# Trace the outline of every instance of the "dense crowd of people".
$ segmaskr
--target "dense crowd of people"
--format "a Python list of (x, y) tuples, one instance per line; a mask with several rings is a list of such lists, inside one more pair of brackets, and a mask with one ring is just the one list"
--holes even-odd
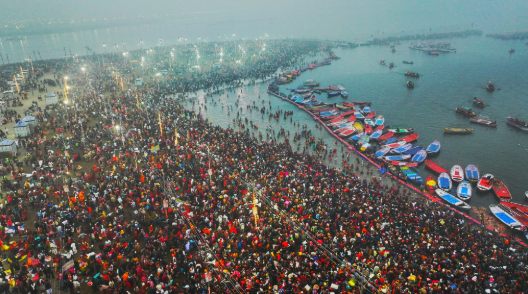
[[(239, 81), (272, 75), (278, 67), (315, 49), (316, 43), (307, 42), (275, 41), (285, 49), (265, 63), (257, 62), (238, 70), (192, 75), (184, 80), (168, 79), (140, 87), (136, 92), (118, 86), (113, 71), (91, 62), (88, 74), (76, 66), (53, 73), (58, 82), (66, 74), (77, 84), (70, 94), (71, 102), (57, 110), (36, 108), (35, 113), (40, 126), (32, 137), (19, 141), (22, 157), (5, 159), (1, 166), (6, 203), (2, 208), (0, 240), (4, 256), (4, 271), (0, 272), (0, 289), (13, 293), (40, 293), (57, 291), (100, 291), (104, 293), (474, 293), (523, 293), (527, 292), (526, 249), (494, 233), (472, 225), (463, 217), (442, 205), (414, 197), (388, 179), (364, 177), (353, 169), (362, 159), (350, 160), (344, 169), (339, 170), (325, 165), (306, 148), (301, 151), (280, 137), (254, 137), (248, 129), (234, 130), (213, 125), (196, 113), (183, 107), (172, 95), (181, 91), (212, 90), (214, 85), (231, 86), (234, 93)], [(305, 133), (295, 138), (309, 147), (316, 145), (316, 139)], [(36, 86), (42, 77), (35, 77)]]

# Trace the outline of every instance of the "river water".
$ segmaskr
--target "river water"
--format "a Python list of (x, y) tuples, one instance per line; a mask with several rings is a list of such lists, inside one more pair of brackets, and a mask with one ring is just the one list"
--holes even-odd
[[(464, 39), (438, 40), (452, 42), (458, 53), (444, 53), (439, 56), (432, 56), (408, 48), (409, 42), (397, 46), (394, 54), (388, 46), (370, 46), (351, 49), (336, 49), (335, 54), (342, 58), (329, 65), (305, 72), (291, 84), (280, 87), (282, 93), (290, 93), (286, 88), (294, 88), (305, 80), (313, 79), (325, 86), (338, 83), (345, 86), (349, 94), (348, 100), (371, 101), (373, 110), (385, 116), (386, 125), (406, 125), (414, 128), (420, 136), (415, 145), (426, 146), (434, 140), (441, 140), (442, 150), (433, 160), (449, 170), (455, 163), (464, 167), (470, 164), (476, 164), (482, 173), (490, 173), (503, 180), (513, 194), (513, 201), (524, 203), (526, 198), (523, 193), (528, 190), (528, 177), (525, 172), (528, 165), (528, 134), (513, 129), (506, 124), (506, 117), (513, 115), (528, 118), (527, 82), (528, 74), (524, 65), (528, 64), (528, 53), (521, 42), (505, 42), (483, 37), (473, 37)], [(235, 93), (231, 91), (207, 99), (207, 111), (201, 106), (201, 113), (214, 123), (225, 127), (233, 125), (232, 119), (236, 116), (237, 108), (234, 104), (239, 95), (239, 110), (243, 118), (253, 121), (264, 135), (267, 126), (277, 130), (281, 127), (290, 132), (290, 138), (302, 129), (290, 123), (290, 118), (270, 121), (266, 113), (263, 117), (258, 110), (247, 110), (246, 105), (268, 106), (271, 101), (272, 112), (278, 110), (293, 111), (292, 121), (308, 126), (316, 138), (323, 138), (332, 150), (335, 140), (327, 131), (316, 128), (317, 123), (310, 116), (293, 105), (278, 98), (266, 94), (266, 84), (243, 86)], [(500, 123), (496, 129), (470, 123), (468, 118), (455, 113), (456, 106), (472, 106), (473, 96), (485, 100), (486, 107), (482, 109), (473, 108), (476, 112), (496, 120)], [(468, 202), (474, 206), (486, 207), (498, 201), (493, 193), (475, 193)], [(451, 135), (443, 133), (443, 127), (465, 127), (475, 129), (471, 135)], [(415, 90), (406, 89), (405, 84), (409, 78), (403, 75), (408, 69), (420, 73), (421, 77), (415, 80)], [(329, 164), (341, 166), (341, 145), (339, 142), (337, 155)], [(324, 93), (317, 98), (326, 102), (343, 102), (341, 97), (329, 98)], [(494, 82), (498, 90), (492, 93), (487, 92), (484, 88), (490, 79)], [(378, 64), (381, 59), (395, 63), (396, 67), (392, 69)], [(419, 168), (424, 179), (430, 173), (422, 164)], [(195, 111), (205, 100), (201, 97), (194, 103)], [(510, 47), (519, 49), (513, 54), (507, 53)], [(403, 60), (413, 60), (413, 65), (402, 64)], [(227, 114), (227, 106), (232, 106), (234, 110)], [(308, 59), (322, 59), (322, 55)], [(187, 106), (192, 107), (191, 101)]]

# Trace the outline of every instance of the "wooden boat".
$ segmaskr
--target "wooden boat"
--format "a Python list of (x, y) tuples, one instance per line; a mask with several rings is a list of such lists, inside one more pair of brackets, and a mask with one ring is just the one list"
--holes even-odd
[(370, 106), (371, 104), (371, 102), (365, 101), (352, 101), (353, 104), (360, 105), (366, 105)]
[(502, 200), (507, 201), (511, 200), (512, 197), (510, 192), (506, 185), (501, 181), (499, 180), (494, 180), (493, 183), (492, 188), (496, 196), (500, 198)]
[(414, 78), (418, 78), (421, 76), (417, 73), (412, 71), (407, 71), (405, 74), (405, 76), (414, 77)]
[(425, 183), (427, 191), (432, 194), (437, 188), (437, 186), (436, 181), (432, 175), (429, 175), (426, 179)]
[(431, 144), (430, 143), (426, 149), (427, 153), (431, 155), (435, 155), (438, 154), (441, 148), (441, 146), (440, 141), (436, 140), (434, 140)]
[(356, 119), (363, 119), (365, 118), (363, 114), (357, 111), (355, 112), (354, 113), (355, 117), (356, 115)]
[(349, 122), (355, 122), (356, 120), (356, 115), (352, 114), (354, 115), (352, 115), (346, 120)]
[(467, 200), (471, 198), (472, 194), (472, 188), (471, 184), (467, 181), (463, 181), (458, 185), (457, 190), (457, 195), (460, 199), (465, 200)]
[(372, 126), (369, 124), (365, 124), (364, 126), (364, 130), (367, 135), (368, 135), (372, 134), (373, 130)]
[(370, 138), (367, 134), (365, 134), (358, 140), (358, 144), (363, 145), (369, 142)]
[(490, 81), (489, 81), (486, 87), (486, 90), (490, 92), (493, 92), (495, 89), (494, 84)]
[(455, 208), (463, 210), (467, 210), (471, 209), (471, 206), (466, 203), (458, 198), (448, 193), (441, 189), (436, 189), (435, 191), (438, 196), (439, 197)]
[(314, 90), (322, 92), (327, 92), (331, 90), (328, 88), (314, 88)]
[(321, 84), (313, 80), (308, 80), (302, 84), (305, 86), (312, 87), (316, 87), (320, 85)]
[(391, 155), (390, 156), (386, 156), (382, 157), (386, 160), (391, 161), (402, 161), (407, 160), (412, 156), (408, 155)]
[[(390, 138), (386, 140), (385, 140), (384, 144), (388, 145), (390, 144), (397, 143), (398, 139), (396, 137), (392, 137)], [(403, 143), (405, 143), (404, 141)]]
[(428, 159), (424, 160), (426, 167), (430, 169), (436, 173), (440, 174), (443, 173), (448, 173), (448, 171), (446, 169), (432, 161)]
[(388, 131), (390, 132), (388, 132), (384, 134), (379, 137), (379, 140), (386, 140), (390, 138), (394, 135), (394, 132)]
[(427, 53), (430, 55), (437, 56), (439, 56), (439, 52), (433, 51), (431, 51)]
[(384, 119), (383, 115), (378, 115), (375, 121), (375, 124), (379, 126), (385, 125), (384, 124)]
[(399, 161), (384, 161), (392, 165), (397, 166), (404, 166), (415, 167), (419, 165), (416, 163), (407, 162)]
[(351, 103), (345, 102), (342, 103), (343, 105), (344, 106), (352, 108), (355, 108), (355, 105)]
[(466, 178), (469, 181), (475, 183), (479, 181), (480, 175), (478, 168), (474, 165), (468, 165), (465, 170), (465, 174)]
[(327, 93), (328, 97), (332, 97), (340, 95), (342, 93), (339, 91), (335, 91), (333, 92), (329, 92)]
[(367, 118), (364, 120), (365, 125), (369, 125), (373, 127), (376, 125), (374, 123), (371, 119)]
[(416, 184), (421, 184), (423, 183), (423, 179), (419, 176), (417, 172), (413, 167), (405, 166), (400, 166), (400, 170), (406, 175), (409, 180)]
[(475, 117), (477, 114), (471, 109), (467, 107), (460, 107), (460, 106), (455, 109), (455, 111), (458, 113), (464, 115), (468, 117)]
[(438, 178), (438, 180), (437, 182), (440, 188), (447, 191), (451, 190), (452, 186), (452, 182), (450, 177), (448, 173), (441, 173)]
[(528, 131), (528, 124), (524, 121), (521, 120), (517, 118), (511, 117), (507, 117), (507, 121), (508, 125), (509, 125), (523, 131)]
[(371, 140), (377, 140), (382, 133), (382, 130), (377, 130), (373, 132), (370, 136)]
[(363, 132), (364, 128), (363, 127), (359, 122), (355, 122), (353, 125), (354, 128), (360, 132)]
[(492, 186), (494, 180), (494, 176), (491, 174), (486, 174), (480, 178), (477, 184), (477, 188), (481, 191), (489, 191), (492, 187)]
[(464, 171), (460, 165), (455, 165), (451, 168), (450, 173), (452, 180), (458, 183), (464, 180)]
[(405, 151), (401, 153), (409, 155), (413, 155), (415, 154), (421, 150), (423, 150), (423, 147), (421, 146), (416, 146), (406, 151)]
[(384, 146), (380, 148), (380, 149), (376, 151), (375, 156), (375, 157), (379, 158), (386, 155), (391, 149), (391, 148), (387, 146)]
[(491, 205), (490, 206), (490, 211), (502, 222), (509, 227), (516, 230), (524, 230), (525, 226), (515, 217), (508, 211), (507, 212), (507, 207), (504, 206), (500, 204), (499, 205), (493, 204)]
[(351, 137), (350, 140), (352, 140), (356, 141), (360, 139), (364, 134), (364, 132), (361, 132)]
[(355, 128), (351, 127), (351, 128), (344, 131), (339, 134), (340, 137), (347, 137), (351, 135), (356, 131)]
[(427, 155), (427, 152), (424, 150), (420, 150), (412, 157), (412, 161), (415, 162), (421, 163), (422, 162), (426, 159)]
[(412, 142), (418, 139), (419, 135), (417, 133), (413, 133), (415, 134), (412, 134), (401, 139), (403, 141), (408, 142), (406, 143)]
[(376, 113), (375, 111), (372, 111), (365, 115), (365, 118), (371, 118), (369, 119), (375, 118), (373, 117), (377, 114)]
[(473, 123), (484, 125), (490, 127), (495, 127), (499, 124), (495, 121), (493, 121), (484, 117), (474, 117), (469, 120)]
[(328, 88), (333, 91), (342, 91), (335, 85), (330, 85)]
[(311, 92), (311, 90), (307, 89), (296, 89), (292, 92), (294, 92), (298, 94), (303, 94)]
[(389, 152), (392, 154), (400, 154), (412, 148), (412, 144), (408, 143), (393, 149)]
[(370, 106), (367, 105), (363, 107), (362, 112), (362, 113), (366, 115), (367, 114), (371, 112)]
[(400, 128), (396, 127), (388, 130), (392, 132), (395, 134), (400, 135), (405, 134), (409, 134), (414, 132), (413, 128)]
[(485, 107), (485, 104), (483, 100), (478, 98), (474, 97), (473, 104), (478, 107), (482, 108)]
[(415, 86), (413, 82), (412, 81), (408, 81), (406, 84), (406, 87), (409, 89), (414, 89)]
[(385, 145), (390, 147), (393, 148), (397, 148), (407, 143), (404, 141), (400, 141), (393, 143)]
[(456, 134), (471, 134), (473, 130), (474, 129), (466, 128), (450, 128), (448, 127), (444, 128), (444, 130), (445, 133)]
[(333, 131), (338, 134), (348, 130), (354, 127), (353, 126), (352, 124), (345, 124), (343, 125), (341, 126), (343, 127), (339, 127), (337, 130)]
[(404, 59), (403, 63), (406, 64), (411, 64), (412, 66), (413, 62), (414, 61), (405, 61)]
[(511, 214), (515, 216), (523, 225), (528, 226), (528, 205), (522, 204), (506, 201), (502, 201), (501, 200), (500, 205), (502, 207)]
[(342, 91), (340, 94), (342, 98), (346, 98), (344, 99), (348, 98), (348, 93), (346, 91)]

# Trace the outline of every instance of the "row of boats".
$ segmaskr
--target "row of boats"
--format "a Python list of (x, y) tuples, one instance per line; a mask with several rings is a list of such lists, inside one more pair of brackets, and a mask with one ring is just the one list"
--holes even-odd
[[(453, 165), (449, 171), (430, 159), (441, 151), (441, 144), (437, 139), (425, 147), (411, 144), (420, 137), (413, 128), (401, 126), (395, 127), (386, 126), (384, 116), (376, 113), (371, 107), (371, 103), (366, 101), (355, 101), (327, 104), (317, 99), (314, 94), (318, 92), (328, 92), (330, 97), (339, 95), (346, 90), (343, 86), (333, 85), (326, 88), (317, 88), (321, 85), (313, 80), (309, 80), (291, 91), (295, 93), (286, 97), (293, 102), (302, 105), (320, 119), (335, 133), (339, 136), (350, 141), (362, 152), (388, 164), (391, 173), (403, 180), (418, 186), (424, 185), (428, 192), (436, 195), (450, 205), (461, 210), (468, 210), (472, 208), (466, 201), (470, 200), (474, 192), (479, 191), (483, 192), (492, 190), (500, 200), (500, 204), (490, 206), (490, 210), (497, 218), (510, 227), (519, 230), (524, 230), (528, 225), (528, 206), (510, 202), (512, 196), (506, 185), (489, 173), (481, 175), (476, 165), (470, 164), (465, 169), (458, 165)], [(424, 181), (416, 168), (421, 163), (437, 174), (437, 178), (430, 174)], [(508, 117), (508, 123), (527, 129), (526, 123), (517, 119)], [(445, 133), (464, 133), (467, 129), (453, 128), (445, 128)], [(457, 108), (457, 112), (466, 112), (471, 113), (471, 109)]]

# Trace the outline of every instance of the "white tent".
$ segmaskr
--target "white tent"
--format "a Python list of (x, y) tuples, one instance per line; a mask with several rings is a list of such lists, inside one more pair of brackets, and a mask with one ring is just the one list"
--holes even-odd
[(31, 132), (29, 125), (27, 122), (19, 121), (14, 127), (15, 138), (16, 137), (18, 138), (23, 137), (27, 137)]
[(0, 141), (0, 152), (8, 152), (17, 153), (17, 146), (15, 141), (10, 139), (2, 139), (4, 140)]
[(45, 100), (47, 105), (59, 104), (57, 103), (59, 103), (57, 95), (56, 95), (53, 93), (49, 93), (45, 95)]

